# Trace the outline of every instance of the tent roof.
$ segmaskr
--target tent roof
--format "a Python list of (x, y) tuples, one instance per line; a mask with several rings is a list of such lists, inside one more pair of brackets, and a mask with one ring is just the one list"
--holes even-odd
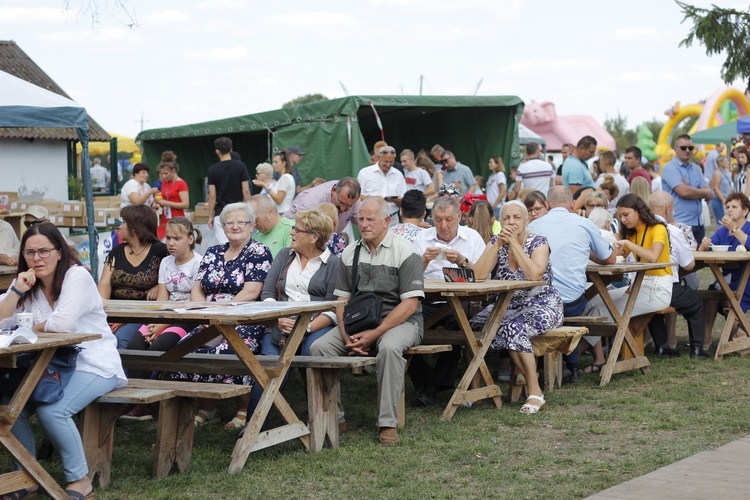
[(738, 126), (741, 124), (750, 123), (750, 116), (747, 116), (734, 121), (695, 133), (691, 135), (693, 142), (700, 144), (714, 144), (719, 142), (723, 142), (727, 143), (731, 142), (731, 138), (741, 135), (738, 131)]
[[(0, 70), (44, 91), (56, 95), (71, 102), (70, 97), (13, 41), (0, 41)], [(76, 140), (78, 137), (74, 128), (68, 126), (48, 127), (15, 125), (22, 128), (0, 128), (0, 137), (40, 139)], [(87, 117), (90, 141), (109, 141), (110, 137), (104, 129), (93, 119)], [(0, 99), (6, 96), (5, 78), (0, 85)]]
[(373, 104), (379, 115), (387, 113), (394, 118), (404, 118), (438, 112), (455, 107), (500, 107), (515, 106), (524, 103), (519, 97), (513, 96), (349, 96), (343, 98), (333, 99), (276, 110), (180, 126), (146, 130), (137, 135), (136, 141), (170, 139), (243, 133), (263, 133), (294, 123), (310, 123), (318, 121), (335, 121), (349, 116), (353, 120), (361, 120), (374, 116), (369, 101)]
[(519, 131), (519, 143), (523, 145), (523, 144), (527, 144), (530, 142), (535, 142), (541, 145), (545, 145), (546, 143), (544, 138), (537, 134), (527, 127), (519, 123), (518, 127)]

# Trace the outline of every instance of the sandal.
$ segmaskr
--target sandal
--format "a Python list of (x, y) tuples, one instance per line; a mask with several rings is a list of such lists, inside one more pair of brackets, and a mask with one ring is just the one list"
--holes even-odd
[(69, 496), (67, 497), (71, 500), (85, 500), (86, 498), (90, 498), (91, 492), (89, 494), (85, 495), (75, 490), (69, 489), (65, 489), (64, 492)]
[(235, 417), (231, 421), (226, 424), (224, 428), (227, 430), (239, 430), (244, 428), (246, 424), (247, 416), (247, 411), (243, 410), (237, 410)]
[(194, 418), (194, 427), (200, 427), (212, 423), (216, 423), (220, 421), (220, 419), (217, 415), (217, 409), (215, 408), (210, 411), (202, 409), (198, 410), (198, 411)]
[[(546, 403), (545, 399), (543, 395), (538, 396), (536, 395), (529, 395), (525, 404), (520, 408), (520, 413), (525, 414), (534, 414), (546, 408)], [(537, 399), (540, 403), (539, 405), (535, 405), (528, 402), (532, 399)]]
[(592, 361), (592, 364), (584, 368), (583, 372), (587, 374), (593, 374), (600, 373), (602, 368), (603, 367), (605, 363), (599, 363), (601, 364), (593, 363)]

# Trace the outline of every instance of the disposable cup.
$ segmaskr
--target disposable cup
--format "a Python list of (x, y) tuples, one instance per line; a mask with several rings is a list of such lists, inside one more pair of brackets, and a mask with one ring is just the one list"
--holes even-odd
[(14, 316), (16, 317), (16, 322), (19, 327), (23, 327), (27, 328), (32, 329), (33, 325), (33, 313), (18, 313)]

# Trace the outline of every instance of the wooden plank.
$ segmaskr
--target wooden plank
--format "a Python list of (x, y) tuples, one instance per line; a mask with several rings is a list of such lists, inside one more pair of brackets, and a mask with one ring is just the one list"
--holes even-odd
[(0, 445), (7, 450), (10, 454), (20, 465), (49, 496), (56, 500), (68, 499), (68, 496), (43, 467), (33, 458), (22, 444), (13, 436), (9, 433), (9, 429), (3, 428), (0, 431)]
[[(440, 327), (432, 330), (426, 330), (422, 341), (422, 345), (446, 344), (455, 345), (466, 345), (466, 338), (463, 332), (456, 330), (450, 330)], [(474, 336), (477, 342), (477, 345), (481, 346), (482, 335), (481, 332), (474, 332)]]
[(564, 318), (564, 323), (567, 324), (578, 323), (582, 324), (597, 323), (602, 323), (609, 322), (610, 318), (606, 316), (572, 316)]
[(301, 422), (289, 424), (270, 430), (261, 432), (251, 450), (253, 452), (284, 442), (310, 435), (309, 430), (305, 424)]
[(426, 279), (424, 283), (425, 294), (459, 297), (478, 297), (491, 294), (531, 288), (543, 285), (547, 283), (540, 281), (489, 280), (481, 281), (471, 283), (460, 283), (448, 282), (438, 279)]
[(452, 345), (443, 345), (437, 344), (435, 345), (419, 345), (411, 347), (404, 352), (404, 355), (436, 354), (435, 353), (451, 351), (453, 347)]
[(101, 403), (143, 404), (143, 405), (161, 401), (175, 397), (175, 391), (166, 389), (151, 389), (133, 388), (128, 386), (116, 389), (97, 398), (94, 402)]
[(141, 379), (129, 379), (126, 388), (140, 389), (163, 390), (173, 391), (175, 396), (179, 398), (185, 398), (228, 399), (246, 394), (251, 391), (251, 387), (243, 385), (180, 381)]
[(38, 339), (36, 343), (32, 344), (13, 344), (4, 348), (0, 348), (0, 357), (27, 352), (34, 352), (49, 348), (78, 344), (85, 341), (94, 340), (101, 338), (101, 334), (96, 333), (92, 334), (78, 333), (73, 334), (63, 333), (56, 333), (43, 332), (37, 333)]
[(615, 364), (614, 368), (613, 373), (620, 373), (637, 369), (642, 368), (646, 368), (650, 366), (650, 363), (647, 357), (643, 356), (638, 356), (640, 357), (632, 358), (625, 360), (619, 361)]
[(750, 337), (745, 337), (734, 340), (731, 340), (717, 347), (717, 354), (724, 355), (735, 352), (747, 349), (750, 349)]
[(179, 435), (177, 427), (178, 423), (180, 407), (178, 399), (173, 398), (161, 402), (160, 405), (156, 441), (153, 449), (153, 461), (152, 470), (154, 478), (160, 478), (167, 477), (175, 461), (175, 452), (177, 440)]
[(500, 387), (496, 385), (493, 385), (464, 391), (457, 393), (452, 403), (458, 405), (468, 402), (473, 402), (489, 398), (498, 397), (502, 395)]
[(0, 475), (0, 495), (2, 495), (23, 489), (29, 489), (37, 486), (36, 482), (33, 479), (26, 471), (21, 470), (17, 471), (11, 472)]

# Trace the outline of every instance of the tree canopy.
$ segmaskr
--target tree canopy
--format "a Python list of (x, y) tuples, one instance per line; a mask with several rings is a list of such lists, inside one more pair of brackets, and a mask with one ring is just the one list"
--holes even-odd
[(713, 55), (726, 51), (726, 57), (721, 70), (721, 77), (725, 84), (730, 85), (736, 80), (741, 78), (747, 81), (747, 91), (750, 91), (750, 11), (741, 11), (712, 5), (711, 9), (700, 8), (675, 0), (677, 5), (681, 8), (684, 15), (682, 22), (690, 21), (693, 25), (686, 38), (681, 41), (679, 46), (690, 47), (696, 40), (705, 46), (707, 55)]
[(298, 105), (311, 103), (315, 102), (328, 100), (328, 97), (322, 94), (319, 93), (315, 94), (308, 94), (294, 99), (290, 101), (283, 104), (281, 108), (286, 108), (293, 107)]

